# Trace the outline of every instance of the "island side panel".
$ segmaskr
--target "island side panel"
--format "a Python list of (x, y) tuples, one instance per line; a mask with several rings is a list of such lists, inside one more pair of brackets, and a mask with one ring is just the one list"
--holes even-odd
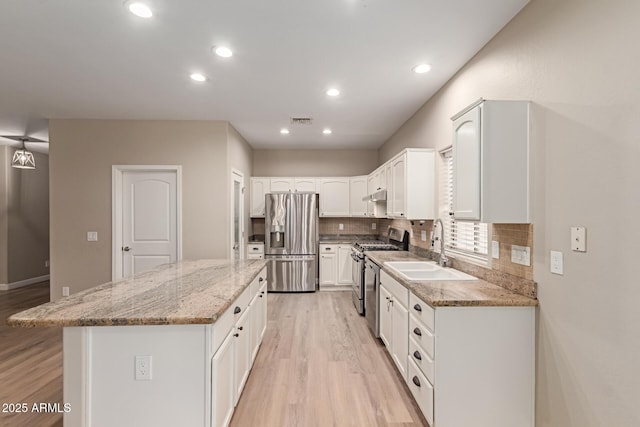
[[(159, 326), (129, 326), (73, 328), (64, 334), (69, 338), (65, 343), (65, 401), (72, 403), (74, 413), (65, 416), (65, 426), (89, 426), (116, 425), (120, 427), (152, 426), (156, 427), (181, 425), (198, 426), (207, 426), (209, 421), (207, 415), (209, 406), (210, 370), (208, 366), (208, 345), (207, 329), (205, 325), (163, 325)], [(135, 356), (151, 356), (151, 380), (135, 380)], [(77, 333), (75, 329), (85, 330)], [(79, 410), (76, 414), (76, 404)]]

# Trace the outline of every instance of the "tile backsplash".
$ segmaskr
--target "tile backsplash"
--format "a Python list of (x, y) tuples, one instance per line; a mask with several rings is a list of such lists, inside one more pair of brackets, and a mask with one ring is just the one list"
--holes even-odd
[[(500, 243), (499, 259), (492, 259), (492, 269), (527, 279), (533, 280), (533, 260), (531, 259), (530, 266), (526, 266), (517, 264), (511, 262), (511, 249), (512, 245), (526, 246), (530, 248), (530, 253), (533, 254), (533, 224), (493, 224), (491, 239)], [(491, 248), (491, 242), (489, 242), (489, 248)]]

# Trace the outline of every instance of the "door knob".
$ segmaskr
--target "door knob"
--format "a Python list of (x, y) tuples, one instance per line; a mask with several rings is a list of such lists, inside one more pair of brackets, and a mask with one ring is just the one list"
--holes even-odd
[(122, 250), (126, 252), (128, 252), (132, 249), (128, 246), (124, 246), (123, 248), (122, 246)]

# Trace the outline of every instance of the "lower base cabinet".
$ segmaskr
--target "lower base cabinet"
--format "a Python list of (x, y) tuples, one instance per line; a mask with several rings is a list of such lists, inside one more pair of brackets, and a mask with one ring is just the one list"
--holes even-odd
[[(535, 306), (471, 306), (431, 307), (383, 271), (381, 275), (380, 298), (380, 336), (428, 423), (432, 427), (533, 427), (535, 423)], [(409, 293), (408, 304), (400, 304), (403, 288)], [(406, 333), (402, 333), (400, 324), (404, 326)]]
[(212, 426), (225, 426), (229, 424), (235, 408), (234, 355), (234, 339), (233, 334), (229, 334), (218, 349), (212, 359), (211, 375), (212, 393), (213, 398), (212, 403)]

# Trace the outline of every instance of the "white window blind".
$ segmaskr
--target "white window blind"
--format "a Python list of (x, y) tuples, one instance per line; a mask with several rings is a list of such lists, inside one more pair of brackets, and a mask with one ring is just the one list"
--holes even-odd
[(441, 153), (441, 170), (440, 183), (441, 187), (439, 192), (440, 196), (440, 216), (443, 220), (445, 235), (445, 242), (447, 250), (482, 261), (487, 261), (488, 245), (488, 229), (487, 224), (478, 222), (466, 221), (455, 221), (449, 213), (453, 211), (453, 151), (451, 148)]

